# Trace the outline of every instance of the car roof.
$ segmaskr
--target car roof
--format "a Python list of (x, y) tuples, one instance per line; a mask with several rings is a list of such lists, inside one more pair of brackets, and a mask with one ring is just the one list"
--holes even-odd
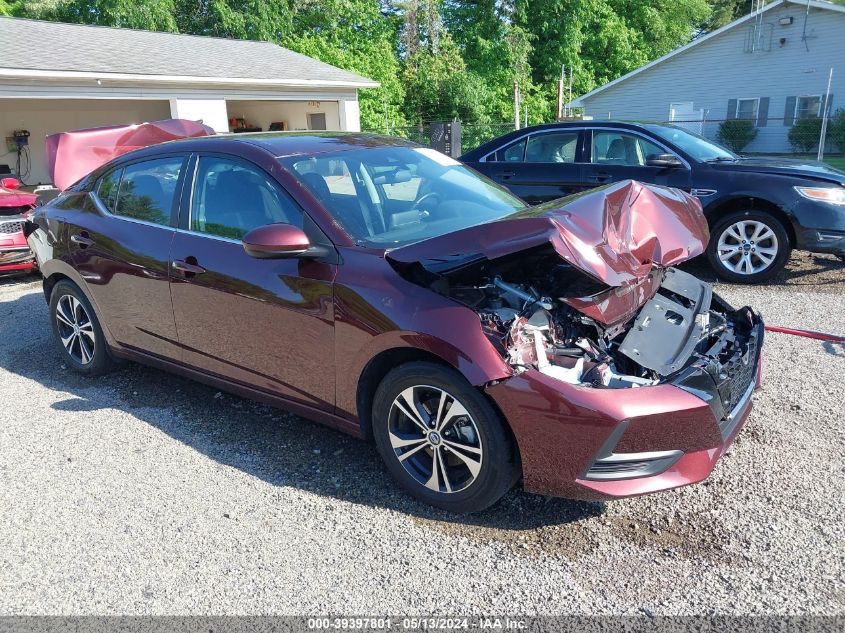
[(597, 119), (583, 120), (551, 123), (531, 126), (512, 131), (489, 141), (463, 155), (460, 160), (465, 161), (475, 160), (495, 150), (509, 142), (523, 136), (538, 132), (572, 128), (599, 127), (612, 127), (621, 129), (642, 130), (649, 129), (646, 124)]
[(260, 148), (278, 158), (378, 147), (417, 147), (418, 145), (406, 139), (374, 134), (355, 132), (308, 132), (270, 132), (239, 134), (224, 134), (175, 140), (149, 147), (127, 154), (135, 156), (175, 151), (231, 151), (242, 145), (248, 145)]

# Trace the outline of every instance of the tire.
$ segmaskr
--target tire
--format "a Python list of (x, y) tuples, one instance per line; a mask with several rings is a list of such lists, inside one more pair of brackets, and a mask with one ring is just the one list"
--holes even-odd
[(778, 219), (765, 211), (753, 210), (746, 210), (729, 213), (717, 221), (711, 231), (711, 237), (707, 249), (707, 257), (711, 266), (719, 277), (730, 282), (746, 284), (760, 283), (773, 277), (783, 269), (789, 259), (791, 252), (791, 245), (786, 229)]
[[(500, 417), (490, 403), (455, 370), (429, 362), (412, 362), (398, 367), (387, 374), (376, 391), (373, 408), (373, 430), (376, 446), (389, 470), (401, 487), (423, 502), (456, 513), (468, 513), (483, 510), (497, 502), (517, 482), (519, 469), (516, 451)], [(441, 426), (435, 421), (412, 419), (411, 403), (416, 403), (417, 410), (439, 419)], [(427, 422), (435, 426), (422, 427)], [(463, 409), (453, 411), (456, 405)]]
[(50, 297), (50, 316), (54, 337), (65, 362), (79, 373), (94, 376), (106, 373), (114, 367), (103, 332), (93, 308), (85, 295), (77, 285), (67, 280), (61, 280), (53, 287)]

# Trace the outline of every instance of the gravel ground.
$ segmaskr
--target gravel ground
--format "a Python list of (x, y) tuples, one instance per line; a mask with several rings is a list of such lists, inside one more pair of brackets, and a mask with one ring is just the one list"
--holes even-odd
[[(705, 484), (648, 497), (600, 504), (537, 497), (515, 490), (489, 512), (457, 519), (416, 503), (397, 491), (370, 446), (302, 419), (150, 369), (131, 364), (102, 379), (85, 379), (64, 368), (49, 339), (47, 312), (37, 280), (0, 281), (0, 614), (308, 614), (323, 613), (446, 614), (474, 612), (532, 614), (844, 614), (845, 494), (845, 346), (770, 333), (765, 350), (764, 386), (749, 423)], [(721, 285), (717, 289), (732, 302), (760, 307), (769, 323), (845, 334), (845, 269), (833, 257), (797, 256), (774, 284), (755, 288)]]

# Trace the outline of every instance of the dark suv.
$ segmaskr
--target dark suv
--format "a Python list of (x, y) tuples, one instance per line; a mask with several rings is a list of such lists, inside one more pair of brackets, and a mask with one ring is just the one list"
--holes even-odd
[(793, 249), (834, 254), (845, 260), (845, 173), (818, 162), (766, 157), (744, 158), (715, 143), (677, 127), (665, 125), (588, 121), (527, 127), (495, 139), (462, 156), (462, 161), (507, 187), (532, 205), (619, 180), (629, 179), (680, 188), (700, 198), (711, 229), (711, 239), (706, 253), (717, 275), (732, 282), (755, 283), (770, 278), (783, 268)]

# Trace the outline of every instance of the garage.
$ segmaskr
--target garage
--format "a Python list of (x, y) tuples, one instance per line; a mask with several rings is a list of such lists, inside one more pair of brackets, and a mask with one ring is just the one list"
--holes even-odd
[(43, 141), (48, 134), (76, 129), (137, 123), (172, 118), (200, 120), (219, 133), (278, 130), (360, 130), (357, 90), (376, 87), (379, 83), (270, 43), (58, 23), (0, 17), (0, 134), (5, 139), (0, 151), (0, 173), (16, 175), (28, 186), (50, 184)]

